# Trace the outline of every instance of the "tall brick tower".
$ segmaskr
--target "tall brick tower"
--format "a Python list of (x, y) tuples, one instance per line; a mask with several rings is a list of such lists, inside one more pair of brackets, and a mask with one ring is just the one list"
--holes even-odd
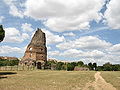
[(29, 45), (28, 45), (23, 58), (22, 61), (26, 64), (31, 64), (32, 63), (33, 65), (33, 61), (39, 70), (40, 69), (42, 68), (43, 69), (44, 68), (47, 61), (47, 55), (46, 40), (45, 34), (46, 33), (42, 32), (42, 30), (38, 28), (33, 37)]

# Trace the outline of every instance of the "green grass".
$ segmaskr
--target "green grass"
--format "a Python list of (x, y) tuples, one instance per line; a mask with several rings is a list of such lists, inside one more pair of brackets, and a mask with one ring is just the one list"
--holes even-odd
[[(4, 78), (0, 79), (0, 90), (82, 90), (82, 89), (85, 85), (87, 83), (91, 81), (91, 82), (94, 81), (94, 76), (95, 72), (89, 71), (56, 71), (42, 70), (44, 71), (40, 70), (35, 70), (33, 71), (17, 71), (17, 74), (9, 75), (7, 75), (7, 78)], [(4, 71), (0, 71), (1, 72), (6, 72)], [(14, 70), (13, 72), (15, 72)]]
[(101, 73), (102, 77), (106, 80), (106, 82), (110, 83), (118, 90), (120, 90), (120, 71), (105, 71)]

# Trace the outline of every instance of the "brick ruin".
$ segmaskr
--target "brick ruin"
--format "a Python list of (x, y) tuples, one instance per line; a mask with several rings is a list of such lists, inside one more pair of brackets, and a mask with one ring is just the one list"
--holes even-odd
[(46, 40), (45, 34), (46, 33), (42, 32), (42, 30), (38, 28), (33, 37), (29, 45), (28, 45), (24, 55), (22, 59), (21, 63), (27, 65), (34, 65), (38, 68), (36, 69), (44, 69), (45, 67), (45, 65), (47, 61), (47, 55)]

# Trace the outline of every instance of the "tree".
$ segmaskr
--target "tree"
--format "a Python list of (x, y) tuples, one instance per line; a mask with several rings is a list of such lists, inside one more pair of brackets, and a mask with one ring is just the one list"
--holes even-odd
[(90, 63), (88, 63), (89, 69), (92, 70), (93, 70), (93, 65), (90, 61)]
[(96, 69), (96, 71), (103, 71), (104, 67), (102, 66), (98, 66)]
[(68, 63), (67, 66), (67, 71), (71, 71), (74, 70), (74, 66), (75, 68), (74, 63)]
[(97, 66), (97, 64), (95, 63), (93, 63), (93, 69), (96, 70)]
[(45, 68), (48, 69), (53, 69), (51, 70), (56, 69), (57, 61), (56, 63), (53, 59), (52, 61), (47, 61), (46, 66)]
[(3, 40), (5, 36), (5, 30), (4, 32), (3, 27), (4, 26), (0, 25), (0, 42), (3, 41)]
[(104, 69), (102, 70), (107, 71), (112, 71), (112, 63), (111, 65), (108, 61), (108, 63), (106, 63), (103, 65)]
[(6, 60), (3, 59), (1, 60), (0, 61), (0, 66), (11, 66), (18, 65), (19, 64), (19, 60), (8, 60), (4, 59)]
[(56, 66), (56, 70), (62, 70), (62, 66), (65, 64), (62, 62), (58, 62)]
[(85, 64), (81, 61), (78, 61), (77, 64), (77, 66), (83, 66)]

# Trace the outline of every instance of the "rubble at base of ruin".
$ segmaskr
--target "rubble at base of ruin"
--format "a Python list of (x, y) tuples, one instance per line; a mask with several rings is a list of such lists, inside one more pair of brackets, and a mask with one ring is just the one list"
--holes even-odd
[(37, 67), (39, 69), (44, 69), (45, 65), (47, 61), (47, 55), (46, 40), (45, 33), (40, 29), (38, 28), (33, 37), (29, 45), (28, 45), (24, 55), (20, 63), (26, 65), (33, 65)]

